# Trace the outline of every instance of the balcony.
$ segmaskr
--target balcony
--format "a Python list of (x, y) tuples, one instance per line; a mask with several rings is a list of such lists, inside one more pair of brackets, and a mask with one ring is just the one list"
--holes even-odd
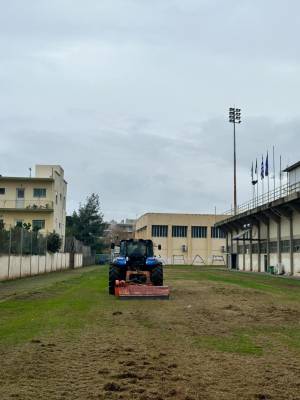
[(20, 211), (25, 212), (23, 211), (34, 212), (53, 212), (53, 201), (51, 200), (45, 199), (41, 199), (37, 198), (37, 199), (30, 200), (20, 199), (10, 200), (6, 200), (4, 199), (0, 200), (0, 211)]

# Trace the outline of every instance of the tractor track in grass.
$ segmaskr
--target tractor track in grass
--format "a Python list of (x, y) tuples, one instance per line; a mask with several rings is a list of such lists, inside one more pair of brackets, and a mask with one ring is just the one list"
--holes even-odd
[[(166, 269), (166, 278), (171, 287), (171, 301), (121, 301), (107, 295), (106, 269), (94, 268), (61, 277), (52, 276), (48, 283), (40, 279), (35, 292), (33, 282), (10, 282), (14, 295), (0, 305), (0, 315), (11, 330), (0, 331), (0, 378), (1, 400), (12, 399), (66, 399), (182, 400), (215, 399), (241, 400), (300, 400), (300, 294), (295, 290), (291, 293), (277, 281), (272, 285), (272, 279), (240, 275), (239, 279), (229, 272), (212, 270), (208, 268), (178, 267)], [(261, 290), (262, 280), (271, 285), (272, 291)], [(44, 316), (43, 323), (37, 322)], [(234, 283), (226, 281), (236, 279)]]

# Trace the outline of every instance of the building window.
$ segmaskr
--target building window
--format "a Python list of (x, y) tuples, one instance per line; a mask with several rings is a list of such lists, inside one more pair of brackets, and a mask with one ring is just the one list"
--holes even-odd
[(58, 194), (56, 191), (55, 202), (57, 205), (58, 203)]
[(284, 253), (289, 253), (290, 251), (290, 241), (288, 240), (284, 240), (280, 242), (281, 252)]
[(207, 227), (205, 226), (192, 226), (192, 238), (207, 238)]
[(33, 191), (33, 197), (38, 198), (45, 198), (46, 196), (46, 188), (34, 188)]
[(226, 237), (226, 234), (219, 228), (215, 227), (211, 227), (211, 238), (216, 238), (221, 239), (222, 237), (222, 239)]
[(252, 243), (252, 253), (257, 254), (258, 254), (259, 250), (259, 248), (258, 243), (254, 243), (253, 245)]
[(238, 251), (239, 254), (243, 254), (246, 253), (246, 249), (243, 244), (238, 244), (237, 246), (239, 250)]
[(168, 226), (166, 225), (152, 225), (152, 237), (167, 237), (168, 235)]
[(272, 241), (274, 242), (270, 242), (269, 245), (269, 252), (272, 253), (277, 253), (277, 241)]
[(296, 252), (300, 252), (300, 239), (294, 239), (293, 242), (293, 251)]
[(5, 190), (5, 188), (0, 188), (0, 195), (5, 195), (6, 188)]
[(35, 230), (45, 229), (45, 220), (33, 220), (32, 223), (32, 229)]
[(267, 252), (267, 242), (260, 242), (260, 251), (262, 254), (266, 254)]
[(172, 237), (187, 237), (187, 226), (172, 226)]
[(4, 229), (4, 220), (2, 219), (0, 219), (0, 230), (3, 229)]

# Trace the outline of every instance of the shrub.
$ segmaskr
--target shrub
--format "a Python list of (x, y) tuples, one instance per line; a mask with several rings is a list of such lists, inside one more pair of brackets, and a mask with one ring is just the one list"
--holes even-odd
[(47, 235), (47, 251), (51, 252), (52, 253), (57, 253), (60, 249), (62, 244), (62, 240), (60, 236), (56, 233), (54, 232)]

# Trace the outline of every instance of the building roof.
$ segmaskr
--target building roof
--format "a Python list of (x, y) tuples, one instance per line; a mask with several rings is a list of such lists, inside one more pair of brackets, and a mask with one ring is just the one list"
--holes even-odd
[(283, 172), (289, 172), (299, 167), (300, 167), (300, 161), (298, 161), (298, 162), (286, 168)]
[(211, 217), (222, 217), (225, 215), (223, 214), (205, 213), (193, 213), (167, 212), (147, 212), (138, 217), (138, 220), (148, 215), (155, 216), (157, 215), (162, 216), (192, 216)]
[(23, 181), (30, 182), (34, 181), (38, 182), (39, 181), (48, 182), (52, 182), (55, 180), (52, 178), (34, 177), (14, 177), (0, 176), (0, 181)]

